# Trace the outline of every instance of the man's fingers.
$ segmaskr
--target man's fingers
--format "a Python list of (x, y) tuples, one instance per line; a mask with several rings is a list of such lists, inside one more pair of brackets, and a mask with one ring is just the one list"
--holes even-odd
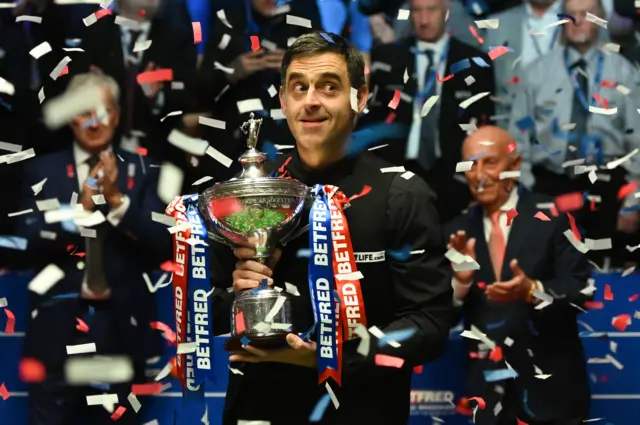
[(257, 357), (253, 355), (241, 354), (232, 354), (229, 359), (230, 362), (240, 362), (257, 363), (260, 359)]
[(234, 291), (239, 292), (240, 292), (257, 288), (259, 285), (259, 281), (255, 280), (247, 279), (236, 279), (238, 280), (234, 280), (234, 285), (233, 283)]
[(250, 345), (246, 345), (245, 347), (243, 344), (243, 348), (248, 352), (257, 357), (262, 358), (266, 357), (269, 353), (265, 351), (257, 348)]
[(256, 261), (250, 260), (240, 260), (236, 265), (236, 270), (244, 270), (251, 271), (257, 273), (266, 277), (271, 277), (273, 273), (269, 267)]
[(255, 257), (257, 253), (255, 249), (254, 248), (246, 247), (236, 247), (233, 251), (235, 257), (241, 260), (247, 260), (251, 259)]

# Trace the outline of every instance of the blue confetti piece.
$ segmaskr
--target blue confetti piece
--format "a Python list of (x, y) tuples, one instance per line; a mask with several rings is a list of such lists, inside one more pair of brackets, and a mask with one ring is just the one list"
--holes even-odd
[(241, 342), (243, 346), (247, 346), (250, 345), (251, 341), (248, 337), (244, 336), (241, 338)]
[(12, 105), (5, 101), (1, 98), (0, 99), (0, 104), (7, 109), (7, 110), (12, 111)]
[(333, 44), (334, 44), (334, 40), (326, 33), (325, 32), (321, 32), (320, 34), (324, 39)]
[(467, 161), (474, 161), (483, 157), (488, 152), (484, 151), (480, 153), (467, 159)]
[(90, 119), (83, 122), (82, 125), (83, 128), (87, 128), (87, 127), (95, 125), (98, 121), (98, 117), (94, 117)]
[(78, 293), (66, 293), (64, 294), (60, 294), (53, 297), (51, 298), (54, 299), (71, 299), (78, 298), (80, 294)]
[(491, 66), (481, 57), (474, 57), (470, 59), (477, 65), (484, 68), (488, 68)]
[(95, 312), (95, 308), (93, 306), (89, 306), (88, 316), (90, 317), (94, 317), (93, 316)]
[(310, 249), (301, 249), (297, 251), (296, 256), (298, 258), (309, 258), (310, 256)]
[(109, 391), (110, 389), (110, 384), (94, 382), (93, 382), (89, 384), (90, 387), (103, 391)]
[(348, 143), (347, 148), (347, 154), (350, 156), (355, 156), (367, 149), (381, 142), (391, 139), (404, 139), (408, 134), (409, 126), (405, 124), (395, 123), (387, 124), (383, 122), (383, 123), (374, 124), (359, 130), (353, 133), (351, 138)]
[(557, 13), (557, 18), (561, 20), (566, 19), (567, 19), (571, 20), (573, 24), (575, 24), (577, 23), (575, 18), (572, 16), (568, 14), (563, 13), (559, 13), (558, 15)]
[(463, 70), (471, 67), (471, 64), (469, 59), (464, 59), (455, 63), (450, 66), (450, 72), (451, 74), (455, 74)]
[(386, 251), (390, 256), (398, 261), (406, 261), (411, 255), (411, 247), (408, 245), (404, 245), (403, 247), (397, 250), (388, 250)]
[(473, 16), (480, 16), (486, 13), (489, 9), (487, 5), (484, 0), (475, 0), (467, 2), (467, 9), (469, 13)]
[(275, 146), (275, 145), (267, 141), (266, 140), (263, 144), (262, 148), (262, 152), (264, 152), (267, 156), (270, 161), (274, 161), (276, 158), (278, 154), (278, 150)]
[(525, 411), (530, 418), (534, 418), (536, 416), (535, 415), (531, 410), (528, 405), (528, 390), (526, 389), (524, 390), (523, 403), (523, 407)]
[(527, 323), (531, 332), (534, 336), (537, 336), (538, 334), (538, 332), (534, 326), (533, 322), (530, 319)]
[(314, 408), (309, 418), (309, 422), (320, 422), (331, 400), (329, 394), (324, 394), (317, 403)]
[(543, 145), (536, 139), (535, 141), (534, 139), (534, 145), (538, 147), (538, 148), (542, 150), (546, 153), (552, 156), (555, 156), (561, 154), (562, 151), (558, 150), (559, 151), (552, 151)]
[(276, 3), (276, 7), (280, 7), (290, 2), (292, 0), (277, 0)]
[(484, 377), (486, 382), (495, 382), (518, 377), (518, 373), (512, 369), (501, 369), (497, 370), (484, 370)]
[(80, 39), (65, 39), (65, 43), (67, 47), (77, 47), (81, 46), (82, 42), (82, 40)]
[(505, 325), (506, 321), (501, 321), (499, 322), (495, 322), (487, 324), (487, 329), (489, 330), (493, 330), (501, 327)]
[(86, 184), (90, 187), (95, 189), (97, 186), (98, 179), (92, 178), (93, 177), (88, 177), (86, 181)]
[(388, 344), (391, 340), (399, 343), (408, 339), (412, 337), (416, 332), (416, 328), (410, 328), (412, 329), (407, 329), (395, 331), (390, 332), (385, 334), (384, 337), (378, 340), (378, 346), (381, 347)]
[(0, 236), (0, 247), (19, 250), (24, 251), (27, 247), (27, 239), (19, 237), (13, 236)]
[(534, 128), (535, 126), (535, 122), (531, 116), (526, 116), (516, 121), (516, 126), (523, 132), (528, 131)]

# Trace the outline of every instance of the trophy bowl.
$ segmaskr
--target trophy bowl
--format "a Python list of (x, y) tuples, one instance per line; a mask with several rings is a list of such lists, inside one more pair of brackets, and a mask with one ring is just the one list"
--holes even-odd
[[(278, 244), (284, 244), (287, 237), (291, 235), (298, 225), (305, 204), (310, 195), (309, 187), (299, 181), (268, 176), (264, 170), (265, 154), (256, 150), (258, 132), (262, 119), (255, 120), (252, 113), (249, 120), (241, 127), (248, 135), (248, 150), (238, 159), (244, 169), (240, 177), (214, 184), (199, 195), (199, 208), (208, 226), (209, 238), (233, 247), (242, 246), (253, 247), (256, 251), (255, 260), (264, 264)], [(235, 295), (231, 314), (231, 337), (224, 347), (230, 351), (240, 350), (247, 340), (251, 340), (251, 345), (260, 348), (275, 348), (286, 345), (286, 335), (294, 331), (291, 321), (291, 308), (288, 296), (270, 288), (263, 282), (258, 288)]]

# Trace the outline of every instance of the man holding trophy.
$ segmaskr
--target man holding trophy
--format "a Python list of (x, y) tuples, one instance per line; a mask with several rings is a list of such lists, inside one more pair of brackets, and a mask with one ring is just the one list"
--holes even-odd
[[(266, 155), (255, 149), (262, 119), (251, 118), (243, 127), (250, 148), (239, 159), (244, 171), (238, 178), (215, 184), (197, 196), (184, 196), (168, 210), (187, 212), (181, 217), (198, 237), (204, 219), (210, 238), (235, 247), (210, 242), (208, 272), (215, 289), (208, 308), (215, 334), (232, 333), (225, 347), (232, 354), (223, 423), (233, 425), (247, 421), (264, 421), (273, 425), (299, 425), (315, 422), (334, 425), (368, 424), (405, 425), (409, 417), (410, 383), (413, 368), (443, 355), (452, 319), (452, 293), (450, 271), (432, 193), (424, 182), (410, 173), (388, 172), (389, 164), (367, 152), (348, 155), (356, 116), (364, 110), (368, 96), (362, 57), (355, 47), (338, 35), (313, 32), (299, 37), (285, 54), (282, 65), (281, 106), (297, 144), (295, 151), (272, 164), (265, 164)], [(180, 236), (175, 236), (176, 258), (189, 270), (187, 291), (176, 290), (176, 315), (200, 323), (203, 298), (191, 289), (191, 278), (205, 276), (200, 258), (180, 251)], [(198, 376), (201, 360), (186, 360), (186, 376)], [(322, 415), (311, 415), (315, 405), (328, 404)], [(197, 334), (190, 337), (197, 342), (197, 354), (205, 350)], [(189, 250), (203, 246), (181, 243)], [(199, 209), (201, 217), (189, 214)], [(191, 313), (183, 314), (185, 304)]]

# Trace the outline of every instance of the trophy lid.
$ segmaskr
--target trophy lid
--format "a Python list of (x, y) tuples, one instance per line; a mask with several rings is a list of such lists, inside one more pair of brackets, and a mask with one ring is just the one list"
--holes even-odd
[(241, 129), (247, 136), (247, 144), (248, 150), (243, 153), (238, 159), (243, 169), (239, 179), (254, 179), (268, 176), (264, 169), (264, 164), (267, 158), (267, 155), (257, 150), (258, 136), (262, 122), (262, 118), (258, 119), (254, 119), (254, 113), (251, 113), (249, 120), (242, 125)]

